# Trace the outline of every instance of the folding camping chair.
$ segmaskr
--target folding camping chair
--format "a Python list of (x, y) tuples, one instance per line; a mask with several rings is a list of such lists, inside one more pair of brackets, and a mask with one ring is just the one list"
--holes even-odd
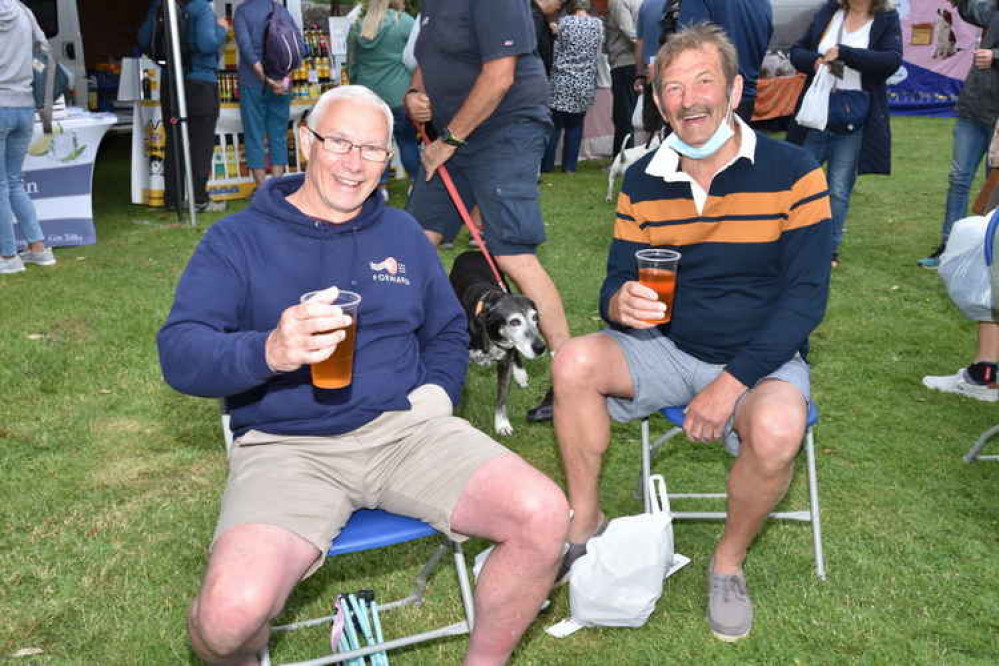
[(999, 460), (999, 455), (992, 454), (990, 455), (982, 455), (981, 453), (991, 438), (999, 433), (999, 424), (988, 429), (981, 434), (969, 451), (964, 455), (964, 460), (967, 464), (979, 460), (990, 460), (992, 461)]
[[(449, 539), (423, 521), (378, 510), (363, 509), (354, 512), (326, 554), (327, 558), (382, 548), (436, 535), (441, 537), (441, 542), (416, 577), (412, 591), (408, 596), (394, 601), (378, 604), (379, 611), (385, 611), (408, 605), (421, 606), (429, 579), (448, 550), (452, 552), (465, 619), (456, 623), (390, 640), (381, 641), (353, 651), (332, 653), (322, 657), (286, 665), (291, 666), (316, 666), (341, 662), (445, 637), (469, 634), (474, 624), (473, 592), (463, 552), (460, 543)], [(285, 632), (313, 626), (328, 626), (335, 618), (335, 614), (273, 627), (271, 632)], [(229, 424), (229, 415), (222, 400), (222, 411), (221, 419), (227, 455), (233, 445), (233, 436)], [(261, 666), (272, 666), (269, 647), (265, 646), (260, 654)]]
[[(805, 452), (808, 478), (809, 504), (807, 510), (770, 513), (770, 519), (809, 522), (812, 526), (816, 576), (822, 580), (826, 579), (825, 565), (820, 524), (818, 482), (816, 472), (813, 428), (818, 420), (818, 412), (813, 402), (809, 406), (803, 448)], [(652, 441), (650, 431), (650, 422), (653, 415), (642, 420), (641, 426), (642, 446), (642, 466), (639, 487), (646, 503), (646, 512), (650, 509), (646, 484), (651, 472), (652, 460), (661, 448), (682, 432), (686, 406), (665, 407), (658, 412), (673, 426), (667, 432)], [(675, 511), (671, 513), (674, 519), (691, 520), (726, 520), (727, 512)], [(726, 499), (726, 493), (669, 493), (670, 499)], [(675, 487), (672, 483), (667, 487)]]

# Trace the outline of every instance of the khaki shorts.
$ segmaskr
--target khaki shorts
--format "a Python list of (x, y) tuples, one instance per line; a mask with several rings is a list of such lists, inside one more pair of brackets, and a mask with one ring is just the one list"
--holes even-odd
[(388, 412), (352, 432), (336, 436), (279, 436), (252, 430), (237, 439), (230, 455), (228, 481), (213, 542), (229, 529), (239, 524), (262, 523), (277, 526), (299, 535), (325, 553), (353, 512), (360, 508), (376, 508), (420, 519), (458, 541), (468, 538), (450, 531), (450, 517), (467, 483), (480, 466), (510, 451), (462, 419), (451, 415), (452, 407), (448, 394), (438, 385), (425, 384), (410, 392), (411, 410)]

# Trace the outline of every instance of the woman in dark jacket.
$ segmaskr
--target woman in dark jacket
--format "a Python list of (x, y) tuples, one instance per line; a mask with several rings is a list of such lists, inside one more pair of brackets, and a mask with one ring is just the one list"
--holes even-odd
[(869, 114), (861, 127), (846, 131), (816, 130), (792, 123), (787, 139), (809, 150), (821, 164), (826, 162), (834, 229), (833, 266), (838, 265), (838, 249), (845, 227), (850, 198), (857, 174), (890, 174), (891, 142), (886, 81), (902, 64), (902, 41), (899, 17), (889, 0), (830, 0), (815, 16), (806, 34), (796, 43), (791, 52), (791, 59), (796, 69), (813, 77), (820, 67), (832, 67), (834, 72), (843, 72), (836, 85), (840, 89), (861, 89), (868, 92), (870, 100)]

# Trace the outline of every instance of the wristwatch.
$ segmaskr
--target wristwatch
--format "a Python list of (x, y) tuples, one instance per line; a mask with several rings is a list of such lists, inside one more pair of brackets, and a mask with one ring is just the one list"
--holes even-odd
[(455, 136), (453, 134), (449, 128), (445, 127), (440, 137), (441, 140), (445, 143), (456, 148), (465, 145), (466, 141)]

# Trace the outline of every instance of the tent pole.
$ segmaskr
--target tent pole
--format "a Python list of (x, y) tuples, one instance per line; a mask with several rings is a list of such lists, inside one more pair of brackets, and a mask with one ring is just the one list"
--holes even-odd
[(187, 104), (178, 28), (177, 15), (177, 8), (173, 0), (167, 0), (165, 4), (167, 9), (168, 25), (170, 33), (170, 61), (167, 66), (171, 68), (171, 84), (176, 92), (177, 109), (184, 161), (184, 174), (189, 212), (192, 227), (197, 224), (193, 185), (192, 168), (190, 156), (190, 142), (188, 130)]

